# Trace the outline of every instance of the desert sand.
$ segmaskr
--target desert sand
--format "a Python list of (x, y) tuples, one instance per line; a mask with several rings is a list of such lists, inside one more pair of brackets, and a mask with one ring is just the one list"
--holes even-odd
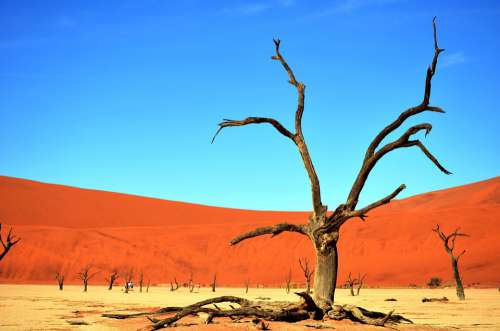
[[(119, 286), (110, 291), (102, 286), (90, 286), (88, 293), (82, 293), (82, 286), (68, 286), (60, 292), (55, 285), (0, 285), (0, 329), (5, 330), (134, 330), (148, 325), (149, 321), (145, 317), (123, 320), (114, 320), (101, 317), (101, 313), (110, 312), (145, 311), (158, 307), (190, 304), (211, 297), (223, 295), (235, 295), (254, 300), (260, 297), (268, 297), (274, 300), (297, 300), (297, 296), (292, 293), (286, 294), (284, 289), (250, 289), (247, 295), (242, 288), (220, 288), (213, 294), (209, 288), (202, 288), (196, 293), (190, 293), (183, 288), (171, 293), (167, 287), (151, 287), (148, 293), (140, 293), (136, 290), (125, 295)], [(392, 310), (414, 321), (415, 325), (400, 325), (395, 328), (401, 330), (482, 330), (500, 330), (500, 293), (495, 289), (466, 289), (467, 300), (459, 302), (454, 295), (454, 289), (446, 289), (362, 289), (360, 296), (351, 297), (346, 289), (339, 289), (337, 293), (337, 303), (349, 303), (384, 312)], [(206, 330), (254, 330), (250, 323), (233, 323), (225, 319), (216, 319), (214, 324), (206, 326)], [(381, 330), (380, 327), (368, 326), (345, 321), (340, 322), (328, 321), (336, 330)], [(316, 324), (311, 320), (297, 323), (287, 323), (271, 322), (271, 330), (300, 330), (309, 329), (304, 324)], [(425, 297), (437, 297), (446, 296), (451, 300), (447, 303), (422, 303), (420, 298)], [(198, 330), (200, 325), (175, 328), (181, 330)], [(196, 316), (182, 321), (194, 323), (199, 323), (201, 319)], [(69, 321), (86, 323), (86, 325), (70, 325)], [(395, 302), (383, 301), (387, 298), (397, 298)]]
[[(244, 231), (279, 222), (305, 222), (308, 212), (290, 212), (256, 211), (221, 208), (49, 184), (8, 177), (0, 177), (0, 221), (7, 227), (13, 226), (15, 234), (23, 239), (0, 264), (0, 282), (52, 284), (56, 270), (61, 269), (66, 275), (66, 283), (77, 283), (76, 274), (85, 264), (91, 264), (100, 272), (92, 282), (102, 284), (111, 268), (142, 270), (152, 284), (168, 283), (175, 277), (183, 283), (192, 271), (195, 282), (207, 285), (216, 271), (220, 286), (242, 286), (248, 278), (253, 288), (258, 284), (280, 287), (291, 267), (293, 283), (304, 283), (297, 259), (307, 257), (312, 262), (314, 254), (310, 242), (304, 237), (297, 234), (284, 233), (272, 239), (266, 236), (243, 242), (235, 247), (229, 246), (229, 240)], [(339, 285), (344, 282), (349, 272), (367, 274), (366, 283), (370, 286), (424, 286), (431, 277), (438, 276), (450, 285), (452, 276), (449, 258), (432, 229), (438, 221), (444, 231), (450, 232), (457, 227), (471, 236), (457, 239), (457, 251), (468, 250), (459, 262), (465, 285), (499, 287), (500, 283), (500, 262), (497, 255), (500, 250), (500, 176), (492, 179), (463, 186), (423, 194), (393, 202), (370, 213), (365, 223), (353, 218), (342, 229), (339, 245)]]

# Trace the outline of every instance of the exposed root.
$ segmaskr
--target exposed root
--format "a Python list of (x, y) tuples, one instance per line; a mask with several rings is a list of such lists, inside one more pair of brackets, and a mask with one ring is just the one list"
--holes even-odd
[[(321, 321), (325, 316), (324, 311), (317, 306), (311, 296), (305, 292), (295, 293), (303, 299), (298, 302), (292, 302), (278, 301), (274, 302), (254, 301), (232, 296), (223, 296), (209, 299), (184, 307), (167, 307), (151, 312), (144, 312), (129, 314), (102, 314), (103, 317), (122, 319), (145, 316), (153, 323), (142, 330), (156, 330), (176, 326), (177, 322), (187, 316), (196, 315), (204, 316), (203, 323), (209, 324), (217, 317), (227, 317), (237, 322), (242, 318), (251, 318), (256, 327), (266, 330), (269, 325), (264, 321), (273, 321), (296, 322), (311, 319)], [(394, 315), (392, 311), (387, 314), (371, 311), (352, 305), (335, 305), (327, 313), (328, 317), (337, 320), (348, 319), (370, 325), (383, 326), (389, 323), (411, 323), (413, 322), (399, 315)], [(177, 314), (164, 318), (154, 318), (150, 315), (159, 315), (173, 312)], [(216, 303), (230, 303), (230, 309), (222, 309)], [(239, 307), (231, 305), (236, 303)]]
[(374, 311), (370, 311), (363, 308), (351, 305), (334, 305), (330, 311), (328, 311), (328, 316), (335, 320), (349, 319), (355, 321), (365, 324), (373, 325), (378, 326), (385, 326), (386, 323), (413, 323), (411, 320), (407, 319), (400, 315), (393, 315), (394, 311), (390, 311), (387, 315), (383, 313)]

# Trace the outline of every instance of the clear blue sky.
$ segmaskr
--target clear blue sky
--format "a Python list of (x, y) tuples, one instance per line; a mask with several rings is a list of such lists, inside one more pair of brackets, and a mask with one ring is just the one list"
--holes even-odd
[(447, 110), (446, 115), (431, 113), (417, 116), (390, 138), (397, 138), (409, 125), (430, 121), (435, 129), (423, 142), (454, 175), (445, 176), (416, 148), (393, 152), (376, 166), (362, 194), (361, 205), (391, 193), (401, 182), (408, 185), (401, 197), (499, 176), (500, 40), (500, 1), (431, 1), (365, 0), (312, 1), (298, 0), (249, 1), (1, 1), (0, 11), (0, 174), (62, 184), (214, 205), (256, 209), (311, 210), (309, 181), (295, 146), (268, 125), (225, 129), (213, 146), (209, 143), (221, 118), (239, 119), (248, 116), (274, 116), (292, 131), (296, 97), (281, 66), (270, 58), (274, 51), (272, 37), (281, 37), (283, 54), (300, 80), (307, 85), (303, 128), (322, 186), (323, 202), (333, 208), (346, 197), (370, 140), (403, 110), (421, 102), (426, 68), (433, 56), (432, 19), (436, 14), (440, 46), (444, 49), (433, 84), (431, 103)]

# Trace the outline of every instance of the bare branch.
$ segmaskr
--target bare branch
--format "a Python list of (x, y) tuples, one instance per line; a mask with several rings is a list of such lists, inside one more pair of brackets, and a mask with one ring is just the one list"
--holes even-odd
[(289, 138), (293, 140), (295, 136), (288, 130), (278, 121), (274, 119), (270, 118), (258, 117), (249, 117), (243, 120), (237, 120), (223, 119), (223, 122), (218, 124), (219, 127), (217, 131), (212, 140), (212, 144), (214, 142), (216, 137), (223, 128), (229, 127), (240, 126), (244, 126), (250, 124), (256, 124), (267, 123), (273, 125), (280, 133)]
[(2, 260), (13, 246), (20, 241), (20, 238), (15, 239), (12, 235), (12, 228), (10, 228), (7, 234), (5, 241), (2, 239), (1, 228), (2, 228), (2, 224), (0, 222), (0, 243), (2, 244), (3, 248), (3, 252), (0, 253), (0, 260)]
[(383, 205), (388, 203), (397, 196), (400, 192), (406, 188), (407, 187), (403, 184), (402, 184), (394, 191), (389, 195), (381, 199), (358, 210), (356, 210), (350, 213), (351, 217), (359, 217), (363, 219), (369, 211)]
[[(237, 126), (242, 126), (252, 124), (268, 123), (272, 125), (283, 135), (293, 140), (299, 151), (310, 180), (311, 184), (312, 197), (314, 214), (319, 215), (324, 214), (327, 209), (321, 202), (320, 184), (302, 132), (302, 117), (304, 109), (305, 89), (305, 85), (297, 80), (292, 70), (283, 57), (280, 51), (280, 39), (273, 39), (275, 46), (276, 55), (272, 56), (272, 60), (279, 60), (289, 77), (289, 83), (296, 87), (298, 95), (297, 107), (295, 115), (295, 134), (292, 133), (277, 121), (271, 118), (253, 117), (249, 117), (243, 120), (225, 120), (219, 124), (219, 128), (213, 138), (212, 143), (221, 130), (226, 127)], [(316, 219), (310, 218), (313, 222)]]
[(269, 234), (273, 237), (278, 235), (285, 231), (290, 232), (295, 232), (307, 235), (307, 232), (304, 225), (300, 225), (285, 223), (282, 223), (270, 226), (258, 228), (252, 231), (248, 232), (236, 237), (230, 241), (230, 245), (235, 245), (239, 243), (244, 240), (263, 235)]
[(346, 204), (352, 211), (356, 206), (361, 192), (367, 179), (369, 174), (379, 159), (384, 155), (397, 148), (403, 147), (418, 146), (434, 163), (442, 171), (447, 174), (451, 173), (440, 165), (436, 158), (426, 149), (420, 141), (408, 141), (409, 137), (419, 131), (425, 129), (428, 134), (432, 127), (426, 123), (412, 127), (397, 140), (384, 146), (376, 153), (376, 149), (387, 136), (402, 125), (409, 117), (416, 115), (424, 111), (429, 111), (443, 113), (445, 112), (439, 107), (429, 105), (431, 90), (431, 82), (436, 70), (437, 63), (439, 55), (444, 49), (439, 48), (437, 42), (437, 32), (434, 18), (433, 22), (434, 40), (434, 54), (431, 65), (428, 68), (425, 82), (424, 95), (423, 101), (418, 106), (412, 107), (400, 114), (398, 118), (383, 129), (373, 140), (367, 149), (363, 163), (349, 195)]

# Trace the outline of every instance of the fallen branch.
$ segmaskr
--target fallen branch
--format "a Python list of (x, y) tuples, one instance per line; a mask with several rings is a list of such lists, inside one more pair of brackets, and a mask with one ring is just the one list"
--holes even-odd
[(446, 297), (438, 298), (428, 298), (424, 297), (423, 299), (422, 297), (422, 302), (447, 302), (450, 300)]

